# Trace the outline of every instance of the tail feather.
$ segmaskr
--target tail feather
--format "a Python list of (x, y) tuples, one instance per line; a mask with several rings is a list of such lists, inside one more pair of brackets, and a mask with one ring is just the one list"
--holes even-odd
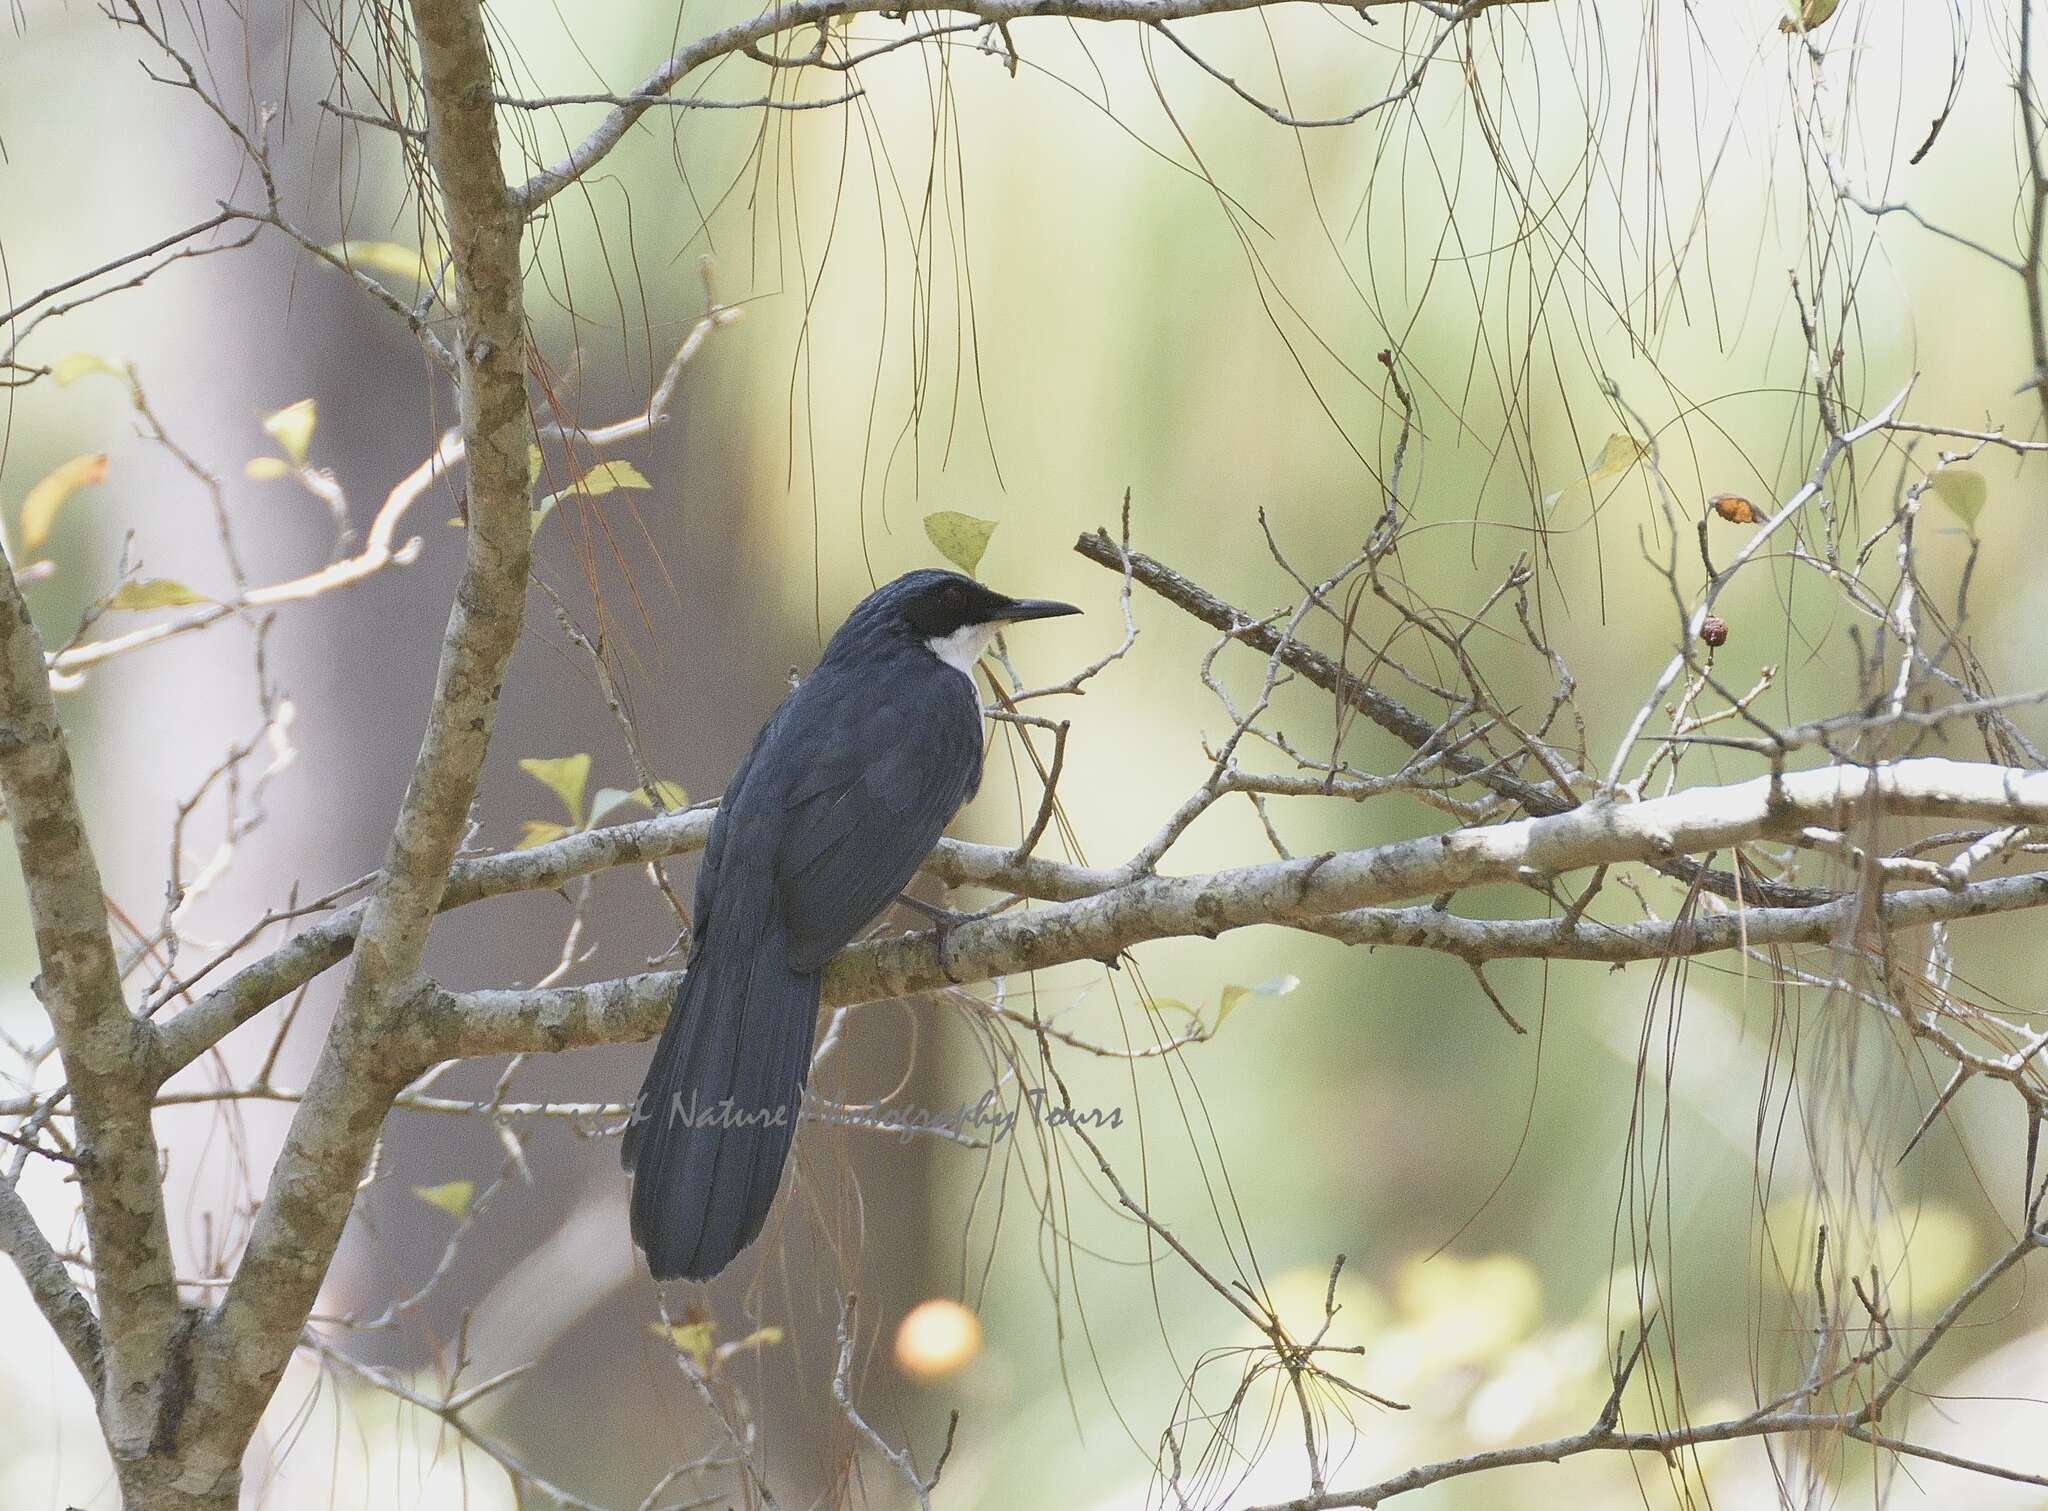
[(634, 1173), (630, 1225), (655, 1277), (705, 1279), (716, 1274), (759, 1235), (772, 1203), (793, 1138), (812, 1047), (820, 987), (819, 975), (790, 969), (788, 944), (777, 927), (746, 947), (722, 940), (692, 961), (650, 1065), (622, 1151), (626, 1167)]

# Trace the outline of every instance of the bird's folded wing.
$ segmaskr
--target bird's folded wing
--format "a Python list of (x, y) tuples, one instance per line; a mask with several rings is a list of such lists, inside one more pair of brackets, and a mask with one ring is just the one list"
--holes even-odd
[(787, 824), (776, 857), (776, 873), (791, 926), (793, 967), (816, 970), (880, 913), (906, 886), (976, 782), (981, 759), (980, 715), (969, 692), (956, 708), (949, 705), (932, 717), (891, 723), (887, 710), (864, 711), (788, 792)]

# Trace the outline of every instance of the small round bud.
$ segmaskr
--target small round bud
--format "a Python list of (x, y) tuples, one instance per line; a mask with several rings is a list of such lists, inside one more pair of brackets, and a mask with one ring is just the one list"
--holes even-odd
[(1710, 648), (1717, 648), (1726, 643), (1729, 635), (1729, 628), (1726, 622), (1718, 616), (1709, 615), (1702, 622), (1699, 632), (1700, 639)]

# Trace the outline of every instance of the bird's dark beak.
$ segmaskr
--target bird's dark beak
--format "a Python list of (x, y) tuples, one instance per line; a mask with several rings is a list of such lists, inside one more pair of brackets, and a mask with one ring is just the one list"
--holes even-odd
[(1037, 599), (1009, 600), (991, 618), (1001, 622), (1015, 622), (1081, 614), (1082, 610), (1075, 606), (1060, 601)]

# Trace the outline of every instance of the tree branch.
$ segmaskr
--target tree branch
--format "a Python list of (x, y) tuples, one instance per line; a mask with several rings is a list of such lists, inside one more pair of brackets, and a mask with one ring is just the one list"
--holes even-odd
[[(105, 1372), (97, 1404), (116, 1464), (137, 1461), (148, 1453), (161, 1414), (166, 1355), (180, 1318), (151, 1119), (152, 1027), (129, 1012), (109, 929), (101, 878), (79, 806), (68, 749), (45, 669), (44, 649), (9, 564), (0, 559), (0, 786), (20, 863), (40, 967), (36, 988), (54, 1028), (70, 1084), (86, 1230), (96, 1268)], [(45, 1273), (34, 1293), (75, 1358), (79, 1333), (72, 1298)], [(24, 1241), (18, 1222), (7, 1224)]]
[(337, 1017), (273, 1171), (243, 1259), (199, 1339), (195, 1432), (187, 1446), (187, 1477), (233, 1478), (241, 1451), (294, 1349), (348, 1214), (352, 1195), (391, 1099), (404, 1082), (381, 1043), (419, 984), (419, 963), (464, 825), (491, 734), (502, 678), (521, 628), (530, 555), (527, 453), (532, 427), (525, 388), (525, 334), (520, 278), (521, 217), (505, 192), (492, 94), (492, 67), (479, 0), (414, 0), (413, 11), (428, 110), (428, 154), (443, 204), (460, 315), (461, 411), (469, 508), (465, 566), (443, 642), (438, 678), (411, 783), (400, 806), (383, 868), (363, 912)]
[(104, 1385), (103, 1341), (98, 1321), (13, 1184), (0, 1175), (0, 1250), (19, 1268), (35, 1301), (97, 1399)]
[[(918, 15), (966, 15), (993, 26), (1050, 15), (1074, 21), (1162, 23), (1271, 6), (1283, 0), (959, 0), (955, 3), (934, 3), (930, 0), (793, 0), (693, 42), (662, 63), (617, 105), (593, 131), (560, 162), (532, 176), (512, 195), (521, 212), (528, 215), (593, 169), (619, 144), (633, 124), (691, 73), (713, 60), (753, 49), (778, 34), (868, 14), (884, 14), (906, 22)], [(1353, 0), (1358, 9), (1408, 3), (1413, 0)]]
[[(1142, 553), (1127, 552), (1132, 578), (1185, 612), (1260, 653), (1279, 656), (1280, 662), (1360, 713), (1415, 751), (1430, 748), (1442, 739), (1441, 731), (1421, 715), (1373, 688), (1341, 666), (1299, 640), (1287, 639), (1161, 562)], [(1575, 795), (1551, 785), (1530, 783), (1502, 768), (1500, 762), (1453, 749), (1438, 757), (1445, 768), (1510, 800), (1534, 816), (1554, 815), (1568, 811), (1579, 801)], [(1690, 884), (1696, 875), (1703, 889), (1730, 899), (1743, 898), (1783, 907), (1812, 908), (1833, 899), (1827, 891), (1766, 881), (1739, 881), (1729, 873), (1669, 859), (1654, 863), (1662, 871)], [(1081, 536), (1073, 549), (1085, 559), (1120, 572), (1125, 570), (1126, 551), (1103, 530)]]

